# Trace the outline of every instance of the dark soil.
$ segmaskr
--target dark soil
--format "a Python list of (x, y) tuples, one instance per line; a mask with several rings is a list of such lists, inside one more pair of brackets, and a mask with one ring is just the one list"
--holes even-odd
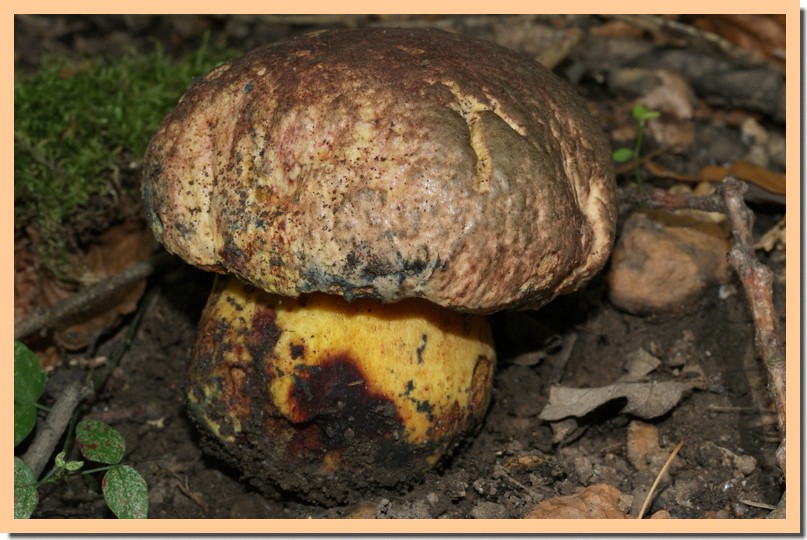
[[(784, 490), (783, 479), (773, 459), (779, 440), (765, 387), (765, 374), (754, 352), (753, 325), (739, 282), (708, 288), (695, 306), (680, 315), (637, 316), (620, 311), (608, 301), (603, 278), (596, 279), (586, 290), (557, 300), (541, 310), (492, 315), (499, 359), (492, 403), (477, 436), (469, 438), (434, 470), (411, 486), (361, 494), (358, 506), (325, 508), (308, 504), (287, 493), (259, 493), (239, 478), (238, 472), (204, 453), (185, 406), (186, 367), (200, 314), (212, 283), (212, 276), (179, 263), (151, 278), (141, 304), (142, 316), (130, 347), (86, 412), (87, 416), (107, 421), (122, 432), (127, 443), (125, 462), (141, 472), (149, 485), (149, 518), (339, 518), (351, 514), (382, 518), (521, 518), (543, 499), (575, 493), (580, 487), (606, 482), (623, 492), (622, 509), (636, 515), (658, 471), (637, 470), (627, 459), (627, 430), (634, 419), (619, 412), (624, 403), (611, 402), (579, 421), (572, 434), (558, 444), (548, 423), (537, 418), (548, 399), (550, 380), (577, 388), (607, 385), (625, 374), (626, 358), (642, 349), (665, 361), (655, 377), (675, 377), (674, 357), (685, 344), (687, 357), (700, 365), (709, 383), (706, 388), (692, 392), (667, 414), (651, 421), (658, 429), (662, 449), (686, 440), (647, 514), (666, 509), (673, 518), (759, 518), (769, 511), (754, 503), (777, 504)], [(317, 27), (344, 25), (345, 19), (313, 19), (292, 24), (282, 20), (241, 17), (20, 17), (15, 24), (15, 47), (19, 66), (32, 68), (44, 51), (73, 54), (114, 53), (126, 46), (144, 47), (150, 38), (160, 39), (174, 54), (193, 49), (206, 29), (214, 39), (244, 50), (284, 35)], [(529, 28), (576, 26), (585, 31), (604, 22), (596, 18), (406, 17), (384, 23), (439, 26), (490, 39), (506, 34), (508, 27), (524, 36), (517, 45), (530, 52), (539, 45), (529, 40)], [(94, 486), (78, 477), (40, 489), (41, 501), (33, 518), (103, 518), (112, 516)], [(595, 107), (604, 125), (615, 121), (617, 104), (628, 99), (611, 93), (601, 78), (606, 68), (593, 52), (570, 55), (555, 70), (570, 79)], [(708, 119), (696, 123), (696, 130), (722, 130), (725, 159), (739, 159), (748, 147), (736, 128)], [(690, 173), (714, 158), (702, 145), (698, 154), (673, 155), (664, 165)], [(87, 373), (66, 363), (52, 371), (45, 401), (53, 399), (68, 381)], [(109, 338), (102, 338), (96, 356), (110, 356), (122, 343), (134, 319), (130, 316)], [(783, 205), (756, 203), (758, 234), (784, 215)], [(740, 472), (719, 448), (756, 459), (755, 466)], [(771, 131), (785, 132), (774, 111), (757, 111)], [(784, 323), (785, 287), (783, 278), (776, 280), (776, 303)], [(764, 260), (782, 277), (785, 257), (775, 252)], [(636, 38), (634, 56), (651, 54), (657, 46)], [(623, 48), (614, 48), (608, 62), (628, 65)], [(545, 350), (546, 358), (526, 363), (520, 353)], [(358, 17), (347, 20), (350, 25), (377, 24), (380, 18)], [(573, 343), (566, 365), (560, 369), (564, 342)]]

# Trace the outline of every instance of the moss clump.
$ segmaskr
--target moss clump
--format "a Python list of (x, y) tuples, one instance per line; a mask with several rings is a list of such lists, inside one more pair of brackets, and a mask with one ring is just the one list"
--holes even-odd
[(231, 51), (213, 51), (204, 44), (197, 52), (179, 60), (172, 59), (158, 47), (148, 52), (132, 51), (117, 59), (91, 59), (78, 63), (55, 57), (45, 58), (36, 74), (15, 76), (14, 190), (15, 236), (29, 227), (36, 231), (38, 252), (44, 263), (60, 277), (70, 276), (68, 253), (80, 247), (81, 237), (108, 224), (100, 222), (99, 213), (105, 214), (127, 195), (136, 200), (139, 183), (138, 172), (141, 159), (150, 138), (164, 116), (176, 103), (191, 81), (235, 54)]

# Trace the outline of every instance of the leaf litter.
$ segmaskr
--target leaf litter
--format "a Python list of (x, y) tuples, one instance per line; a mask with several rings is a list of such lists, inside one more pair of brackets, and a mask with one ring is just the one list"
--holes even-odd
[(671, 380), (667, 381), (647, 380), (647, 376), (661, 366), (661, 361), (645, 351), (641, 349), (629, 359), (628, 372), (613, 384), (591, 388), (576, 388), (560, 385), (556, 385), (550, 388), (548, 403), (539, 415), (540, 420), (557, 421), (572, 417), (581, 418), (613, 400), (623, 398), (627, 401), (620, 412), (645, 419), (651, 419), (659, 417), (673, 409), (685, 396), (695, 388), (702, 387), (703, 381), (699, 379), (687, 380)]

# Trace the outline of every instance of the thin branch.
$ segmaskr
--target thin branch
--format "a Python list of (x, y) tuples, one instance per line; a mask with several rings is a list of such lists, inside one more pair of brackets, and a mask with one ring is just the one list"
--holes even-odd
[(664, 475), (675, 457), (686, 442), (682, 439), (673, 450), (656, 477), (645, 499), (638, 515), (636, 519), (641, 519), (649, 506), (650, 502), (661, 479)]
[(134, 265), (117, 274), (90, 286), (42, 311), (37, 312), (19, 321), (15, 321), (14, 339), (22, 339), (44, 328), (51, 327), (68, 317), (92, 308), (98, 303), (124, 287), (148, 276), (160, 267), (175, 259), (172, 255), (166, 252), (162, 252), (145, 261)]
[(22, 459), (32, 470), (36, 478), (40, 476), (52, 453), (59, 440), (70, 422), (73, 412), (80, 402), (92, 396), (93, 392), (92, 387), (81, 381), (75, 381), (62, 392), (44, 421), (37, 430), (35, 437)]

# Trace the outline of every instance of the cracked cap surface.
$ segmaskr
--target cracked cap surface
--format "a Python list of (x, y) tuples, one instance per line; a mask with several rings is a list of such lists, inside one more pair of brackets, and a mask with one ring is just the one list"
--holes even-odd
[(464, 311), (490, 312), (506, 308), (536, 308), (560, 294), (579, 288), (603, 266), (612, 247), (616, 215), (614, 173), (608, 144), (583, 102), (568, 85), (541, 66), (497, 45), (435, 30), (359, 29), (314, 32), (264, 46), (196, 81), (156, 132), (145, 155), (143, 190), (148, 217), (155, 235), (169, 250), (201, 268), (234, 274), (267, 291), (288, 296), (317, 291), (389, 302), (420, 296), (442, 306)]

